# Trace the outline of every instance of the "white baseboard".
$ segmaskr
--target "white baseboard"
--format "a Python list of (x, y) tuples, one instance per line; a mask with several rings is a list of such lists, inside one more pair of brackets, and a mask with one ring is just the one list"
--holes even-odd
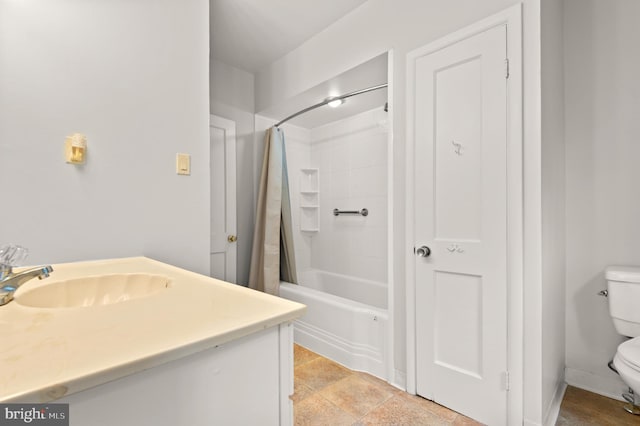
[(390, 384), (397, 388), (401, 390), (406, 391), (406, 373), (402, 371), (395, 369), (394, 371), (394, 375)]
[(614, 399), (622, 401), (622, 393), (627, 391), (628, 388), (621, 379), (616, 376), (608, 377), (604, 377), (588, 372), (570, 368), (565, 368), (565, 382), (569, 385), (595, 393)]
[(526, 419), (524, 419), (523, 422), (523, 426), (543, 426), (540, 423), (536, 422)]
[(544, 425), (549, 426), (554, 426), (558, 419), (562, 402), (567, 386), (567, 384), (563, 381), (559, 383), (555, 393), (545, 417)]

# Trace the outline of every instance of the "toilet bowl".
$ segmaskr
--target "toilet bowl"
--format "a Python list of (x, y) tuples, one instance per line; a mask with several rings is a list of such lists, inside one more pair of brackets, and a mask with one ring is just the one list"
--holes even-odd
[(625, 342), (620, 345), (614, 358), (614, 365), (623, 381), (634, 391), (635, 400), (629, 402), (637, 406), (640, 405), (640, 337), (636, 337)]
[(608, 296), (610, 314), (617, 332), (622, 335), (631, 338), (619, 345), (613, 361), (614, 366), (624, 383), (630, 388), (630, 392), (622, 396), (630, 403), (624, 408), (632, 414), (640, 414), (640, 272), (640, 267), (616, 266), (607, 267), (605, 272), (608, 288), (604, 294)]

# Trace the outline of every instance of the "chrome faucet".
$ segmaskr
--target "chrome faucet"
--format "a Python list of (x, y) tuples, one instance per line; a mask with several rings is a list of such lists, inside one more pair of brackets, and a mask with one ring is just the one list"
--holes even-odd
[(0, 281), (0, 306), (7, 304), (11, 301), (16, 290), (22, 285), (28, 281), (35, 278), (42, 279), (48, 277), (53, 270), (53, 268), (49, 265), (44, 266), (40, 266), (28, 269), (18, 272), (11, 271), (5, 278)]
[(35, 278), (42, 279), (48, 277), (54, 269), (49, 265), (45, 265), (31, 268), (16, 272), (13, 271), (13, 267), (17, 261), (23, 260), (27, 255), (27, 250), (19, 246), (5, 246), (0, 249), (0, 306), (7, 304), (11, 301), (16, 290), (22, 285), (28, 281)]

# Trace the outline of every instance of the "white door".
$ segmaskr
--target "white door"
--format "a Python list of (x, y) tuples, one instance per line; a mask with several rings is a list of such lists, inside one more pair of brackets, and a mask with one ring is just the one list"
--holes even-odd
[(415, 248), (428, 247), (415, 252), (416, 362), (416, 388), (418, 394), (487, 424), (502, 425), (507, 422), (507, 251), (507, 113), (506, 26), (499, 26), (415, 59), (415, 113), (413, 128), (415, 145), (414, 206)]
[(236, 283), (237, 239), (236, 230), (236, 137), (235, 122), (211, 115), (210, 120), (210, 156), (211, 242), (210, 246), (211, 264), (211, 276), (226, 281)]

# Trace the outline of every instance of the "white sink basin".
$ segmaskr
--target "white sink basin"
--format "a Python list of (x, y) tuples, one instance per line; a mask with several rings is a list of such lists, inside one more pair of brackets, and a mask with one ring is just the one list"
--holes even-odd
[(64, 308), (102, 306), (150, 296), (170, 287), (171, 279), (163, 275), (140, 274), (114, 274), (108, 275), (93, 276), (54, 282), (30, 289), (25, 286), (17, 291), (13, 302), (26, 306), (44, 308)]

